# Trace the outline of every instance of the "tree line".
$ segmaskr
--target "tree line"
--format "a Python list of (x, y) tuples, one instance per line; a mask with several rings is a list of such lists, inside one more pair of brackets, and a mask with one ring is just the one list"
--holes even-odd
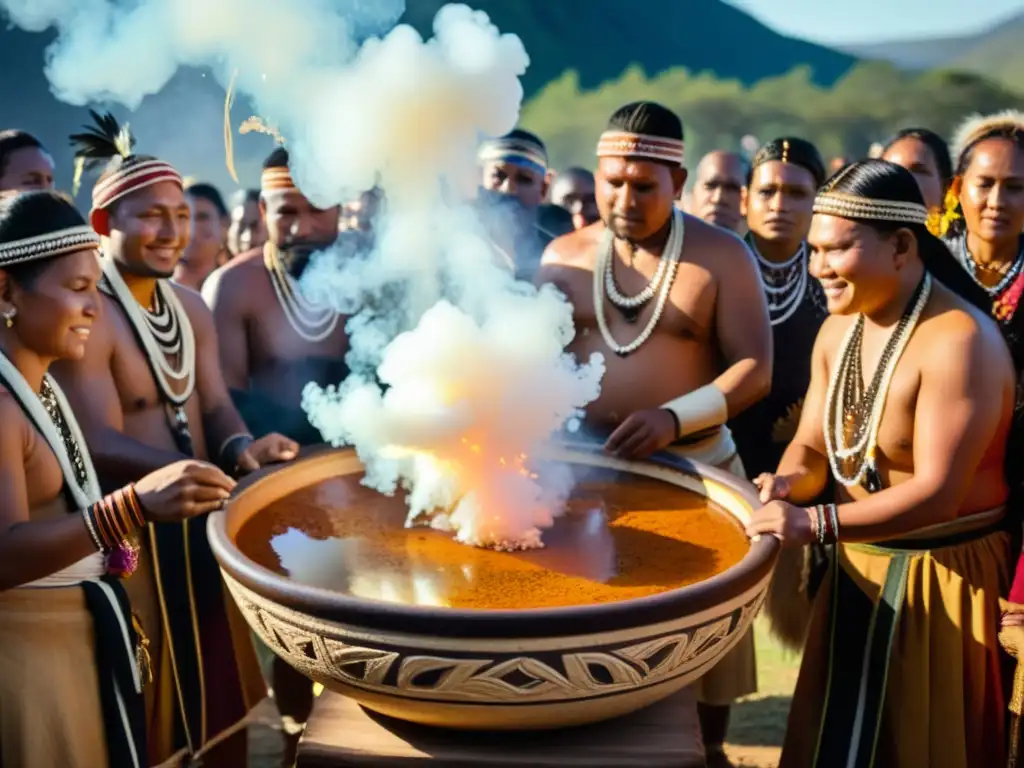
[(814, 84), (809, 67), (799, 67), (782, 76), (764, 79), (751, 86), (678, 67), (649, 78), (638, 66), (627, 70), (619, 78), (593, 90), (580, 90), (578, 75), (570, 70), (546, 86), (524, 106), (521, 124), (541, 136), (547, 145), (552, 167), (595, 166), (594, 148), (607, 119), (620, 106), (636, 100), (654, 100), (676, 111), (685, 123), (688, 164), (690, 168), (706, 152), (716, 149), (740, 151), (742, 138), (752, 134), (761, 142), (787, 134), (813, 140), (824, 156), (864, 157), (873, 142), (883, 142), (899, 129), (912, 126), (927, 127), (947, 137), (963, 118), (973, 113), (984, 113), (1020, 106), (1020, 94), (979, 76), (952, 71), (904, 72), (882, 62), (862, 62), (829, 88)]

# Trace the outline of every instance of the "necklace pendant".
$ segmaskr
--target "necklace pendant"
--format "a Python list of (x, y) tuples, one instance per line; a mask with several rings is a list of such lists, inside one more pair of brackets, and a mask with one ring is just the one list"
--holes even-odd
[(623, 308), (621, 310), (623, 317), (628, 324), (635, 324), (639, 318), (639, 308)]
[(615, 350), (616, 355), (621, 358), (625, 358), (629, 356), (630, 352), (626, 350), (616, 349), (618, 350)]

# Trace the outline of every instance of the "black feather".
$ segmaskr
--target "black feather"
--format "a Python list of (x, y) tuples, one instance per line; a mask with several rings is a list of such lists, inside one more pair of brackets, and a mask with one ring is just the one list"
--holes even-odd
[[(111, 159), (121, 155), (117, 145), (117, 140), (121, 132), (121, 127), (114, 116), (109, 112), (102, 114), (90, 109), (89, 112), (95, 124), (83, 126), (84, 132), (70, 135), (69, 142), (75, 150), (75, 157), (82, 160), (85, 168), (91, 170), (101, 166), (105, 166)], [(130, 140), (130, 146), (134, 147), (135, 142), (133, 136)]]

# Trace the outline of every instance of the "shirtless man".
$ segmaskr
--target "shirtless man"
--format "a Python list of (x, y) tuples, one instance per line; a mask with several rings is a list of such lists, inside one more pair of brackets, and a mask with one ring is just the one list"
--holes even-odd
[[(1010, 536), (1005, 521), (1008, 488), (1003, 470), (1015, 390), (1011, 358), (997, 327), (975, 303), (970, 277), (951, 269), (953, 256), (926, 228), (929, 212), (912, 173), (883, 159), (855, 163), (828, 181), (816, 197), (809, 237), (812, 275), (822, 283), (831, 315), (821, 328), (813, 351), (811, 379), (798, 430), (774, 474), (758, 477), (765, 507), (753, 514), (747, 533), (777, 535), (788, 548), (816, 542), (836, 546), (815, 603), (780, 764), (783, 768), (946, 766), (950, 768), (1006, 765), (1005, 701), (997, 636), (1000, 597), (1009, 586)], [(832, 478), (835, 482), (834, 504), (813, 504)], [(949, 277), (946, 285), (933, 278), (940, 271)]]
[[(150, 157), (120, 153), (117, 126), (112, 121), (73, 138), (82, 153), (87, 147), (91, 158), (111, 158), (92, 193), (91, 225), (103, 239), (103, 303), (83, 357), (54, 371), (78, 413), (102, 483), (107, 486), (134, 481), (152, 471), (185, 458), (212, 459), (230, 474), (253, 470), (263, 464), (295, 457), (298, 446), (278, 434), (254, 442), (231, 400), (221, 377), (216, 332), (211, 314), (197, 293), (169, 281), (188, 241), (191, 219), (180, 176), (171, 165)], [(147, 728), (151, 763), (159, 763), (173, 756), (203, 756), (211, 765), (244, 767), (246, 751), (244, 728), (207, 751), (205, 746), (238, 725), (253, 704), (266, 694), (247, 633), (232, 637), (232, 626), (243, 626), (234, 605), (222, 588), (219, 571), (206, 538), (204, 517), (188, 524), (150, 526), (138, 571), (126, 584), (151, 645), (155, 681), (147, 689)]]
[(219, 340), (221, 371), (236, 404), (254, 435), (278, 431), (306, 446), (323, 442), (319, 432), (311, 426), (301, 407), (302, 390), (310, 380), (324, 386), (341, 383), (349, 372), (343, 360), (349, 348), (344, 317), (329, 307), (316, 307), (301, 295), (297, 282), (312, 252), (331, 246), (339, 236), (339, 207), (319, 210), (297, 188), (289, 172), (287, 150), (278, 147), (266, 160), (262, 174), (260, 208), (269, 237), (267, 244), (235, 258), (209, 278), (202, 294), (212, 310)]
[[(311, 381), (323, 386), (340, 384), (349, 374), (344, 360), (349, 347), (344, 317), (330, 307), (318, 307), (302, 296), (297, 282), (312, 252), (330, 246), (339, 236), (339, 207), (318, 210), (298, 189), (289, 172), (287, 151), (279, 147), (266, 160), (261, 180), (260, 210), (269, 239), (263, 246), (240, 255), (209, 277), (202, 294), (212, 310), (220, 345), (220, 365), (231, 396), (254, 435), (280, 431), (304, 446), (323, 442), (320, 434), (310, 423), (301, 406), (302, 390)], [(257, 641), (258, 651), (265, 667), (269, 666), (269, 677), (288, 740), (282, 764), (291, 766), (302, 726), (308, 718), (313, 702), (311, 682)], [(340, 235), (348, 239), (365, 239), (373, 220), (368, 208), (362, 211), (362, 225)], [(377, 202), (377, 197), (369, 193), (360, 200)]]
[(713, 151), (703, 157), (697, 167), (695, 180), (688, 208), (696, 216), (707, 222), (740, 234), (745, 230), (744, 211), (747, 172), (741, 157), (733, 152)]
[[(547, 249), (536, 282), (556, 284), (573, 304), (577, 335), (569, 350), (584, 360), (594, 351), (605, 354), (606, 370), (600, 397), (587, 408), (586, 428), (607, 438), (604, 449), (621, 458), (640, 459), (666, 448), (744, 476), (726, 421), (767, 395), (771, 378), (771, 335), (764, 293), (752, 254), (737, 236), (678, 211), (675, 205), (687, 177), (683, 164), (683, 127), (677, 115), (657, 104), (642, 101), (619, 109), (612, 117), (598, 147), (597, 198), (602, 221), (554, 241)], [(725, 765), (723, 747), (731, 701), (756, 689), (752, 636), (748, 636), (696, 686), (710, 765)], [(595, 308), (593, 298), (596, 279), (603, 302)]]

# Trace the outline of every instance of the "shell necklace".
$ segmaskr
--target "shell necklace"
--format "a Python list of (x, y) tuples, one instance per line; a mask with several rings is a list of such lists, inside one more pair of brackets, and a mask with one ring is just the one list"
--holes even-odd
[(334, 331), (341, 315), (332, 308), (310, 302), (302, 293), (296, 281), (287, 271), (281, 261), (277, 249), (272, 243), (268, 242), (264, 249), (264, 263), (279, 303), (289, 323), (295, 332), (307, 342), (314, 343), (324, 340)]
[[(830, 380), (825, 408), (824, 435), (830, 467), (835, 478), (847, 487), (859, 486), (869, 477), (871, 491), (880, 490), (881, 485), (877, 477), (876, 452), (878, 435), (889, 387), (899, 360), (914, 331), (930, 295), (932, 285), (931, 276), (926, 273), (884, 347), (871, 383), (865, 391), (861, 365), (864, 317), (860, 314), (851, 325), (842, 342)], [(853, 461), (852, 473), (845, 472), (843, 465)]]
[(153, 310), (143, 309), (135, 299), (111, 258), (100, 257), (105, 280), (106, 292), (111, 294), (123, 308), (147, 356), (156, 381), (166, 401), (177, 407), (183, 405), (192, 394), (195, 384), (195, 336), (189, 320), (172, 286), (165, 280), (156, 280)]
[[(639, 349), (651, 336), (664, 310), (682, 255), (685, 225), (682, 211), (674, 209), (667, 241), (654, 277), (641, 293), (631, 297), (622, 296), (615, 284), (613, 272), (613, 233), (606, 229), (602, 243), (598, 248), (597, 259), (593, 273), (593, 299), (597, 323), (606, 344), (620, 357), (625, 357)], [(635, 322), (641, 307), (653, 298), (657, 291), (657, 299), (654, 310), (646, 326), (632, 342), (622, 345), (612, 337), (605, 314), (604, 300), (606, 293), (610, 303), (618, 308), (632, 311), (634, 320), (630, 321), (630, 314), (626, 315), (627, 322)]]
[(768, 260), (760, 254), (752, 237), (748, 236), (747, 241), (757, 260), (764, 290), (766, 294), (771, 327), (780, 325), (792, 317), (802, 302), (806, 292), (808, 283), (808, 271), (806, 243), (802, 242), (794, 255), (784, 263), (775, 263)]

